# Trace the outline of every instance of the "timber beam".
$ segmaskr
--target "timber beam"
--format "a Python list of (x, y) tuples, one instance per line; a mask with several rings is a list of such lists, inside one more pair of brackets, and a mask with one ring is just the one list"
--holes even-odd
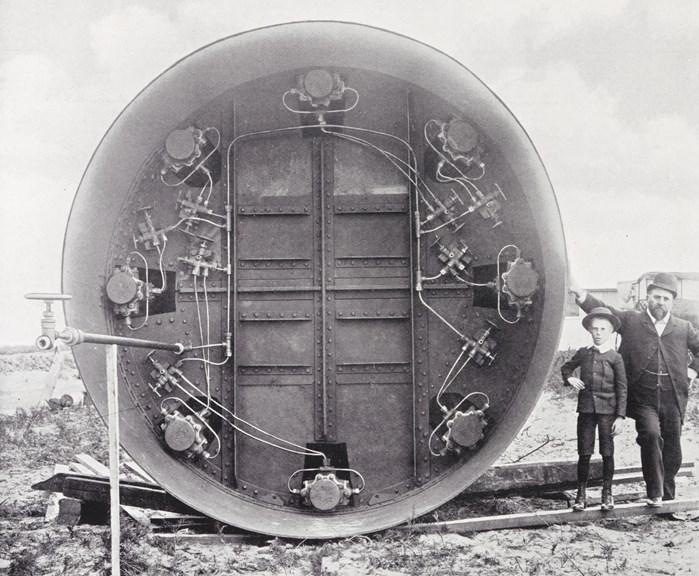
[(511, 514), (477, 518), (429, 523), (409, 524), (399, 526), (393, 529), (401, 530), (431, 532), (448, 532), (463, 533), (492, 530), (549, 526), (577, 522), (592, 522), (602, 520), (617, 519), (635, 516), (664, 514), (699, 510), (699, 498), (679, 499), (663, 502), (663, 506), (659, 508), (652, 508), (643, 503), (618, 504), (613, 510), (603, 511), (598, 508), (590, 508), (578, 512), (571, 509), (559, 510), (549, 510), (526, 513)]

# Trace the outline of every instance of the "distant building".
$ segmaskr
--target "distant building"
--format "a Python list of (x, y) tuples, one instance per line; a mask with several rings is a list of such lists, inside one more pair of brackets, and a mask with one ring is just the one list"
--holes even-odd
[[(647, 295), (647, 288), (658, 271), (651, 271), (643, 274), (636, 280), (618, 282), (616, 288), (595, 288), (586, 290), (592, 295), (609, 305), (621, 310), (640, 309), (644, 307)], [(673, 310), (675, 314), (690, 321), (699, 329), (699, 273), (693, 272), (671, 272), (678, 280), (678, 294)], [(565, 318), (559, 346), (561, 350), (580, 347), (589, 344), (589, 337), (581, 324), (581, 312), (572, 294), (569, 294), (566, 303)]]
[[(657, 273), (656, 270), (642, 274), (636, 281), (620, 282), (617, 284), (619, 297), (621, 301), (619, 307), (623, 309), (631, 309), (638, 308), (640, 302), (645, 302), (647, 295), (647, 288)], [(699, 301), (699, 273), (693, 273), (671, 272), (678, 280), (678, 299)]]
[[(621, 308), (619, 298), (619, 290), (615, 287), (613, 288), (597, 288), (587, 289), (587, 292), (593, 296), (603, 301), (607, 304), (616, 308)], [(581, 314), (581, 310), (577, 304), (573, 295), (569, 294), (566, 304), (566, 316), (578, 316)]]

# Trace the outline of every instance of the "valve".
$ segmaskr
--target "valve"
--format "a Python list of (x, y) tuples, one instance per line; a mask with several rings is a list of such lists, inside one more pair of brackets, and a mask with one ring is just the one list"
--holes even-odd
[(157, 396), (161, 396), (160, 391), (163, 387), (167, 393), (171, 393), (174, 387), (178, 387), (183, 374), (180, 368), (183, 362), (179, 361), (174, 365), (163, 363), (157, 360), (154, 355), (155, 351), (151, 351), (146, 357), (143, 363), (150, 362), (155, 369), (150, 372), (151, 377), (155, 380), (155, 384), (149, 383), (149, 387)]
[(482, 160), (485, 151), (477, 130), (470, 124), (462, 119), (455, 117), (446, 122), (435, 119), (429, 120), (426, 126), (425, 133), (429, 146), (426, 157), (426, 166), (429, 173), (434, 174), (436, 180), (441, 181), (462, 178), (474, 167), (479, 167), (483, 171), (485, 166)]
[(141, 280), (140, 280), (137, 269), (126, 264), (116, 267), (107, 282), (105, 289), (107, 297), (113, 305), (113, 310), (115, 315), (125, 317), (129, 323), (131, 315), (139, 313), (140, 309), (140, 303), (145, 300), (152, 298), (151, 287)]
[(458, 277), (460, 273), (465, 272), (467, 268), (473, 260), (473, 256), (468, 247), (463, 240), (453, 242), (447, 247), (440, 243), (440, 238), (437, 236), (432, 246), (436, 246), (439, 251), (438, 258), (444, 265), (440, 271), (440, 275), (445, 275), (448, 273)]
[(459, 447), (471, 449), (475, 447), (478, 442), (484, 438), (484, 430), (487, 424), (484, 411), (488, 407), (486, 403), (483, 409), (471, 408), (464, 411), (457, 410), (454, 414), (452, 418), (446, 422), (447, 432), (442, 438), (446, 445), (444, 450), (460, 452)]
[(484, 150), (480, 142), (479, 135), (475, 128), (465, 121), (458, 118), (453, 118), (450, 122), (441, 124), (440, 131), (437, 136), (438, 140), (442, 143), (442, 149), (450, 158), (454, 162), (458, 162), (468, 169), (474, 165), (478, 165), (482, 166), (481, 156)]
[(201, 276), (208, 277), (210, 270), (222, 270), (218, 262), (212, 261), (213, 251), (209, 246), (214, 240), (204, 236), (197, 236), (200, 240), (198, 247), (195, 244), (190, 250), (190, 256), (178, 257), (178, 260), (183, 262), (188, 265), (193, 276)]
[(502, 279), (502, 293), (506, 295), (510, 306), (514, 307), (517, 311), (517, 318), (521, 317), (524, 309), (532, 305), (532, 297), (538, 288), (538, 281), (539, 275), (533, 268), (532, 263), (523, 259), (518, 249), (515, 260), (507, 262), (507, 270), (501, 275)]
[(203, 131), (193, 126), (186, 127), (188, 128), (175, 130), (168, 135), (165, 142), (165, 152), (163, 155), (163, 159), (165, 167), (161, 170), (162, 175), (166, 173), (168, 169), (178, 172), (184, 168), (193, 166), (198, 159), (202, 156), (202, 152), (207, 142), (204, 136)]
[[(354, 494), (358, 494), (363, 490), (365, 485), (363, 477), (356, 471), (351, 469), (338, 469), (328, 466), (324, 466), (319, 468), (298, 470), (291, 475), (288, 482), (288, 488), (291, 493), (300, 495), (304, 503), (322, 511), (329, 511), (340, 505), (348, 506), (350, 497)], [(303, 480), (303, 488), (291, 488), (291, 482), (294, 477), (303, 472), (317, 472), (312, 480)], [(342, 480), (337, 477), (337, 472), (345, 471), (356, 474), (361, 480), (361, 487), (352, 488), (349, 480)]]
[(204, 199), (203, 194), (199, 193), (196, 199), (192, 200), (192, 191), (188, 189), (184, 195), (181, 189), (178, 193), (177, 204), (179, 207), (179, 218), (185, 220), (186, 229), (184, 231), (191, 234), (190, 228), (197, 223), (190, 219), (199, 215), (206, 216), (210, 216), (214, 214), (213, 209), (209, 208), (207, 203)]
[(191, 350), (191, 346), (186, 347), (180, 343), (170, 343), (122, 337), (102, 334), (88, 333), (80, 329), (72, 327), (66, 327), (58, 333), (55, 327), (55, 320), (51, 306), (54, 301), (61, 300), (70, 300), (72, 296), (65, 294), (53, 294), (31, 293), (24, 296), (31, 300), (44, 300), (46, 305), (42, 321), (42, 335), (37, 339), (36, 344), (39, 349), (46, 350), (50, 349), (55, 345), (55, 341), (59, 340), (70, 346), (86, 343), (128, 346), (132, 347), (165, 350), (180, 354), (186, 350)]
[(205, 410), (185, 416), (177, 410), (170, 411), (166, 408), (162, 408), (161, 412), (165, 418), (160, 426), (164, 436), (165, 443), (172, 451), (184, 453), (189, 458), (200, 455), (207, 459), (210, 455), (205, 449), (208, 442), (203, 433), (206, 423), (206, 419), (209, 413)]
[[(430, 453), (434, 456), (445, 456), (449, 453), (459, 455), (466, 449), (473, 450), (485, 436), (485, 431), (489, 424), (489, 419), (486, 415), (490, 400), (484, 392), (474, 391), (463, 397), (459, 394), (446, 394), (441, 397), (446, 402), (441, 404), (437, 398), (433, 398), (430, 403), (430, 425), (433, 429), (430, 438)], [(442, 448), (437, 452), (433, 451), (432, 440), (438, 438), (444, 443)]]
[(488, 327), (484, 329), (473, 339), (466, 336), (463, 337), (465, 343), (462, 348), (467, 354), (469, 361), (474, 361), (478, 366), (483, 366), (486, 362), (491, 366), (496, 358), (497, 354), (493, 352), (497, 345), (493, 332), (500, 329), (498, 325), (489, 320), (486, 320)]
[(496, 182), (493, 187), (493, 191), (479, 197), (473, 206), (474, 210), (478, 210), (479, 214), (485, 219), (491, 219), (495, 222), (491, 228), (495, 228), (503, 224), (498, 212), (502, 207), (502, 200), (507, 200), (502, 190)]
[(296, 88), (291, 89), (290, 93), (297, 95), (300, 101), (308, 102), (313, 108), (328, 108), (333, 100), (341, 100), (346, 89), (344, 82), (338, 73), (329, 71), (324, 69), (313, 69), (304, 74), (297, 77), (297, 84)]
[(174, 172), (181, 180), (174, 185), (184, 184), (200, 188), (207, 185), (213, 186), (220, 179), (221, 171), (221, 158), (218, 149), (220, 142), (220, 133), (218, 142), (214, 145), (206, 136), (207, 132), (218, 133), (216, 128), (209, 127), (201, 129), (191, 125), (185, 128), (172, 131), (165, 140), (161, 157), (163, 166), (160, 172), (162, 180), (168, 172)]
[(45, 305), (45, 309), (41, 320), (42, 332), (35, 342), (36, 347), (41, 350), (49, 350), (53, 348), (58, 337), (55, 318), (52, 308), (53, 303), (59, 301), (66, 301), (72, 299), (72, 295), (57, 293), (27, 293), (24, 298), (31, 300), (43, 300)]
[[(346, 85), (340, 74), (326, 69), (319, 68), (310, 70), (296, 77), (296, 86), (286, 91), (282, 97), (282, 103), (288, 111), (302, 115), (302, 123), (309, 124), (303, 119), (304, 115), (315, 115), (318, 125), (326, 125), (325, 114), (334, 115), (331, 124), (342, 123), (342, 114), (355, 108), (359, 100), (359, 95), (357, 91)], [(354, 101), (349, 107), (345, 107), (345, 96), (347, 91), (354, 93)], [(290, 93), (298, 97), (295, 106), (290, 106), (287, 102), (287, 97)]]
[(463, 209), (459, 207), (459, 203), (463, 207), (465, 206), (463, 201), (453, 189), (451, 189), (451, 194), (443, 201), (435, 199), (437, 207), (435, 210), (426, 216), (425, 224), (439, 217), (444, 221), (452, 224), (453, 233), (459, 230), (465, 225), (464, 221), (455, 220), (455, 218), (463, 213)]
[(137, 210), (144, 215), (145, 222), (139, 222), (138, 227), (141, 234), (138, 236), (134, 234), (133, 237), (134, 246), (137, 250), (139, 244), (143, 244), (146, 250), (151, 250), (163, 244), (167, 241), (166, 233), (167, 229), (156, 229), (149, 211), (153, 209), (150, 205)]

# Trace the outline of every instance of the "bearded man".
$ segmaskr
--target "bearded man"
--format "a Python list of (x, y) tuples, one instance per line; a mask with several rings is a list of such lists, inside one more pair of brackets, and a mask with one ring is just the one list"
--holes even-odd
[[(670, 312), (678, 292), (678, 280), (668, 273), (657, 273), (647, 290), (647, 309), (643, 311), (620, 311), (589, 295), (572, 280), (570, 289), (582, 309), (586, 312), (598, 307), (608, 307), (620, 321), (619, 335), (623, 338), (619, 350), (624, 362), (628, 381), (628, 397), (627, 414), (636, 421), (637, 442), (640, 446), (642, 469), (648, 497), (647, 506), (662, 507), (662, 501), (675, 499), (675, 477), (682, 463), (681, 439), (682, 425), (686, 410), (690, 381), (699, 371), (699, 334), (688, 321), (678, 318)], [(688, 349), (695, 355), (688, 369)]]

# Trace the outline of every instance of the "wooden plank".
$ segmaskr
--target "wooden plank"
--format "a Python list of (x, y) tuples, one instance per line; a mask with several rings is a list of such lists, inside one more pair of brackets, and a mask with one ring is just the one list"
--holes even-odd
[[(464, 490), (464, 494), (472, 496), (513, 494), (528, 495), (540, 494), (547, 491), (557, 491), (575, 488), (577, 484), (577, 460), (555, 460), (524, 463), (517, 463), (493, 466), (486, 471), (481, 477)], [(640, 466), (617, 467), (615, 478), (615, 483), (642, 481)], [(599, 486), (602, 482), (602, 460), (598, 458), (591, 461), (588, 486)], [(678, 476), (694, 476), (694, 462), (683, 462)]]
[(122, 510), (130, 516), (140, 524), (146, 526), (151, 526), (156, 525), (160, 527), (170, 527), (174, 526), (179, 529), (186, 526), (196, 526), (200, 527), (205, 524), (211, 525), (214, 521), (208, 517), (198, 514), (186, 514), (164, 511), (158, 511), (131, 506), (121, 505)]
[[(34, 489), (47, 491), (62, 492), (64, 484), (67, 478), (71, 478), (77, 481), (82, 480), (88, 480), (103, 481), (107, 479), (91, 474), (84, 474), (69, 472), (62, 472), (55, 474), (47, 480), (41, 481), (32, 485), (31, 488)], [(156, 489), (164, 493), (163, 489), (149, 483), (124, 479), (120, 479), (120, 485), (133, 488), (146, 488), (150, 490)]]
[(154, 479), (140, 466), (135, 462), (131, 461), (127, 461), (123, 463), (125, 467), (140, 480), (154, 485), (158, 485), (157, 484)]
[(198, 514), (186, 514), (159, 510), (150, 512), (150, 517), (152, 521), (161, 521), (165, 522), (168, 521), (189, 520), (187, 521), (196, 520), (211, 522), (214, 521), (209, 517)]
[(111, 550), (111, 576), (120, 576), (120, 541), (121, 537), (120, 524), (120, 506), (119, 457), (119, 411), (118, 388), (118, 347), (114, 344), (106, 346), (106, 357), (108, 416), (107, 420), (109, 441), (110, 514)]
[[(120, 504), (144, 508), (196, 514), (196, 512), (160, 488), (136, 483), (121, 481), (120, 486)], [(106, 478), (95, 478), (68, 476), (64, 478), (62, 491), (64, 495), (92, 502), (110, 502), (110, 483)]]
[(137, 522), (143, 526), (150, 526), (151, 522), (149, 517), (144, 511), (144, 509), (136, 507), (123, 505), (122, 504), (121, 508), (124, 512)]
[(182, 544), (208, 546), (214, 545), (243, 544), (250, 544), (264, 542), (270, 540), (269, 536), (262, 535), (251, 533), (229, 534), (198, 534), (162, 533), (160, 534), (153, 534), (153, 538), (159, 539), (166, 542), (175, 541), (178, 545)]
[(98, 461), (92, 457), (86, 454), (79, 454), (75, 456), (76, 461), (86, 467), (94, 474), (98, 476), (109, 477), (110, 471), (108, 467), (102, 464)]
[[(638, 502), (645, 498), (646, 494), (645, 491), (626, 492), (622, 493), (614, 490), (614, 501), (618, 504), (623, 502), (627, 503), (632, 502)], [(570, 507), (576, 498), (576, 490), (554, 492), (544, 493), (538, 497), (552, 500), (559, 500), (566, 501)], [(601, 503), (601, 489), (595, 489), (592, 491), (588, 489), (587, 494), (587, 503), (588, 507), (599, 506)]]
[(402, 525), (395, 528), (399, 530), (424, 531), (444, 531), (462, 533), (480, 531), (546, 526), (576, 522), (591, 522), (601, 520), (615, 519), (633, 516), (661, 514), (694, 510), (699, 510), (699, 497), (690, 499), (679, 499), (663, 502), (662, 508), (652, 508), (643, 503), (620, 504), (610, 511), (603, 511), (598, 508), (576, 512), (571, 509), (561, 510), (548, 510), (529, 513), (512, 514), (488, 517), (440, 522)]
[(80, 463), (76, 462), (71, 462), (69, 465), (69, 469), (74, 471), (82, 475), (89, 476), (94, 476), (93, 472), (86, 466)]

